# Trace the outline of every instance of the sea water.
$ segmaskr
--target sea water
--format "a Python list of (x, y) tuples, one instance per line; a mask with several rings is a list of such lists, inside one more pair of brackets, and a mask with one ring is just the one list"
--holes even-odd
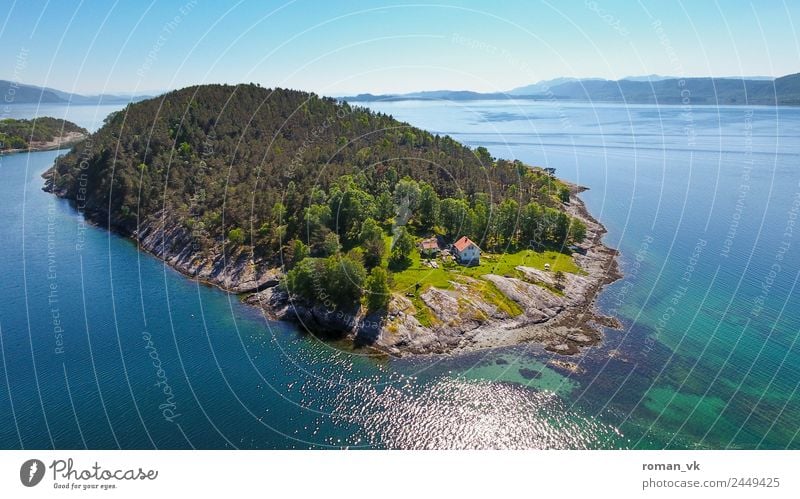
[[(531, 344), (459, 355), (392, 359), (318, 339), (288, 324), (270, 322), (237, 298), (180, 275), (124, 238), (85, 223), (74, 205), (41, 191), (42, 175), (60, 151), (0, 156), (0, 228), (4, 236), (0, 253), (0, 448), (320, 448), (337, 447), (462, 448), (508, 447), (583, 448), (798, 448), (800, 423), (800, 305), (795, 288), (800, 271), (799, 244), (795, 223), (800, 204), (800, 109), (759, 107), (668, 107), (534, 101), (415, 102), (365, 103), (419, 127), (489, 149), (493, 155), (557, 169), (557, 175), (590, 188), (582, 196), (592, 214), (609, 229), (605, 243), (619, 249), (624, 278), (607, 288), (598, 299), (600, 309), (621, 319), (623, 330), (606, 330), (603, 344), (566, 359)], [(14, 117), (56, 116), (95, 130), (115, 107), (12, 106)], [(571, 370), (557, 364), (559, 359), (574, 363)]]

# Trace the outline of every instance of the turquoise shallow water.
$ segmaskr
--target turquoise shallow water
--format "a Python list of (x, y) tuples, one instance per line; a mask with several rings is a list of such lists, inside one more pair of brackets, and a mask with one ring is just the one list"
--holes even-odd
[[(620, 249), (624, 278), (601, 294), (600, 307), (619, 316), (625, 328), (608, 332), (604, 344), (576, 358), (582, 370), (573, 374), (547, 363), (553, 357), (532, 344), (451, 357), (392, 360), (344, 350), (284, 325), (268, 322), (238, 299), (180, 276), (124, 239), (81, 223), (81, 216), (67, 203), (41, 191), (41, 176), (58, 152), (5, 156), (0, 159), (0, 227), (4, 236), (0, 266), (4, 281), (0, 303), (0, 448), (250, 448), (369, 447), (766, 448), (800, 448), (800, 345), (800, 309), (794, 287), (800, 271), (797, 235), (792, 231), (800, 185), (800, 110), (733, 107), (662, 108), (639, 106), (498, 102), (443, 103), (399, 102), (368, 104), (415, 125), (490, 149), (493, 154), (557, 168), (559, 175), (591, 188), (582, 195), (591, 210), (608, 228), (607, 243)], [(65, 116), (94, 129), (112, 108), (56, 107), (37, 111), (41, 115)], [(31, 116), (37, 110), (19, 107), (16, 116)]]

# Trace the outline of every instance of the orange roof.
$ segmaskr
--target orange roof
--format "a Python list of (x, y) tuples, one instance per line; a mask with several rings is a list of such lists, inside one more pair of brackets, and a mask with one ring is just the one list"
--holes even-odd
[(427, 250), (438, 249), (438, 243), (436, 239), (437, 238), (430, 238), (422, 241), (421, 241), (420, 245), (422, 249)]
[(467, 237), (466, 236), (462, 236), (459, 240), (454, 243), (454, 247), (455, 247), (457, 251), (461, 252), (462, 251), (471, 245), (475, 245), (477, 248), (477, 245)]

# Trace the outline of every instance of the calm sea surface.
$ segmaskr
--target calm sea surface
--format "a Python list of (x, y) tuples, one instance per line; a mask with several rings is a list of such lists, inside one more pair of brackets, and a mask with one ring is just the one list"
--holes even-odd
[[(347, 447), (772, 448), (800, 448), (800, 294), (796, 289), (800, 267), (800, 109), (785, 108), (624, 106), (537, 102), (484, 101), (464, 103), (420, 102), (368, 103), (370, 107), (426, 129), (489, 148), (494, 155), (557, 168), (558, 175), (591, 188), (581, 196), (609, 230), (606, 243), (620, 249), (624, 278), (601, 294), (600, 308), (621, 318), (625, 329), (607, 332), (604, 344), (570, 360), (579, 363), (579, 373), (568, 373), (547, 363), (553, 357), (532, 344), (464, 355), (394, 361), (342, 350), (284, 324), (269, 322), (232, 296), (182, 277), (123, 238), (82, 223), (80, 214), (66, 202), (41, 191), (42, 175), (59, 152), (0, 156), (0, 276), (0, 448), (302, 448)], [(11, 117), (56, 116), (95, 130), (115, 107), (14, 106)]]

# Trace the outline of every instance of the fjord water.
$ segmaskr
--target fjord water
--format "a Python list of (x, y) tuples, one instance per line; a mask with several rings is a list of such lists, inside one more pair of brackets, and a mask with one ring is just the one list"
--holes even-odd
[[(591, 188), (582, 195), (592, 213), (610, 229), (605, 242), (620, 249), (624, 278), (603, 292), (598, 305), (624, 322), (622, 331), (607, 330), (605, 343), (569, 360), (579, 365), (573, 374), (547, 362), (558, 358), (531, 344), (452, 357), (386, 359), (323, 342), (286, 324), (270, 322), (232, 296), (182, 277), (123, 238), (84, 224), (74, 206), (41, 191), (41, 173), (51, 165), (57, 151), (0, 157), (0, 227), (3, 233), (0, 299), (0, 448), (291, 448), (361, 446), (414, 448), (463, 447), (652, 448), (799, 448), (800, 417), (800, 304), (794, 291), (800, 268), (794, 223), (800, 201), (800, 111), (789, 108), (619, 106), (540, 102), (488, 101), (465, 103), (427, 102), (372, 103), (368, 106), (437, 133), (448, 134), (471, 145), (485, 145), (495, 155), (556, 168), (560, 176)], [(96, 129), (109, 109), (74, 107), (40, 111)], [(36, 111), (17, 108), (18, 117)]]

